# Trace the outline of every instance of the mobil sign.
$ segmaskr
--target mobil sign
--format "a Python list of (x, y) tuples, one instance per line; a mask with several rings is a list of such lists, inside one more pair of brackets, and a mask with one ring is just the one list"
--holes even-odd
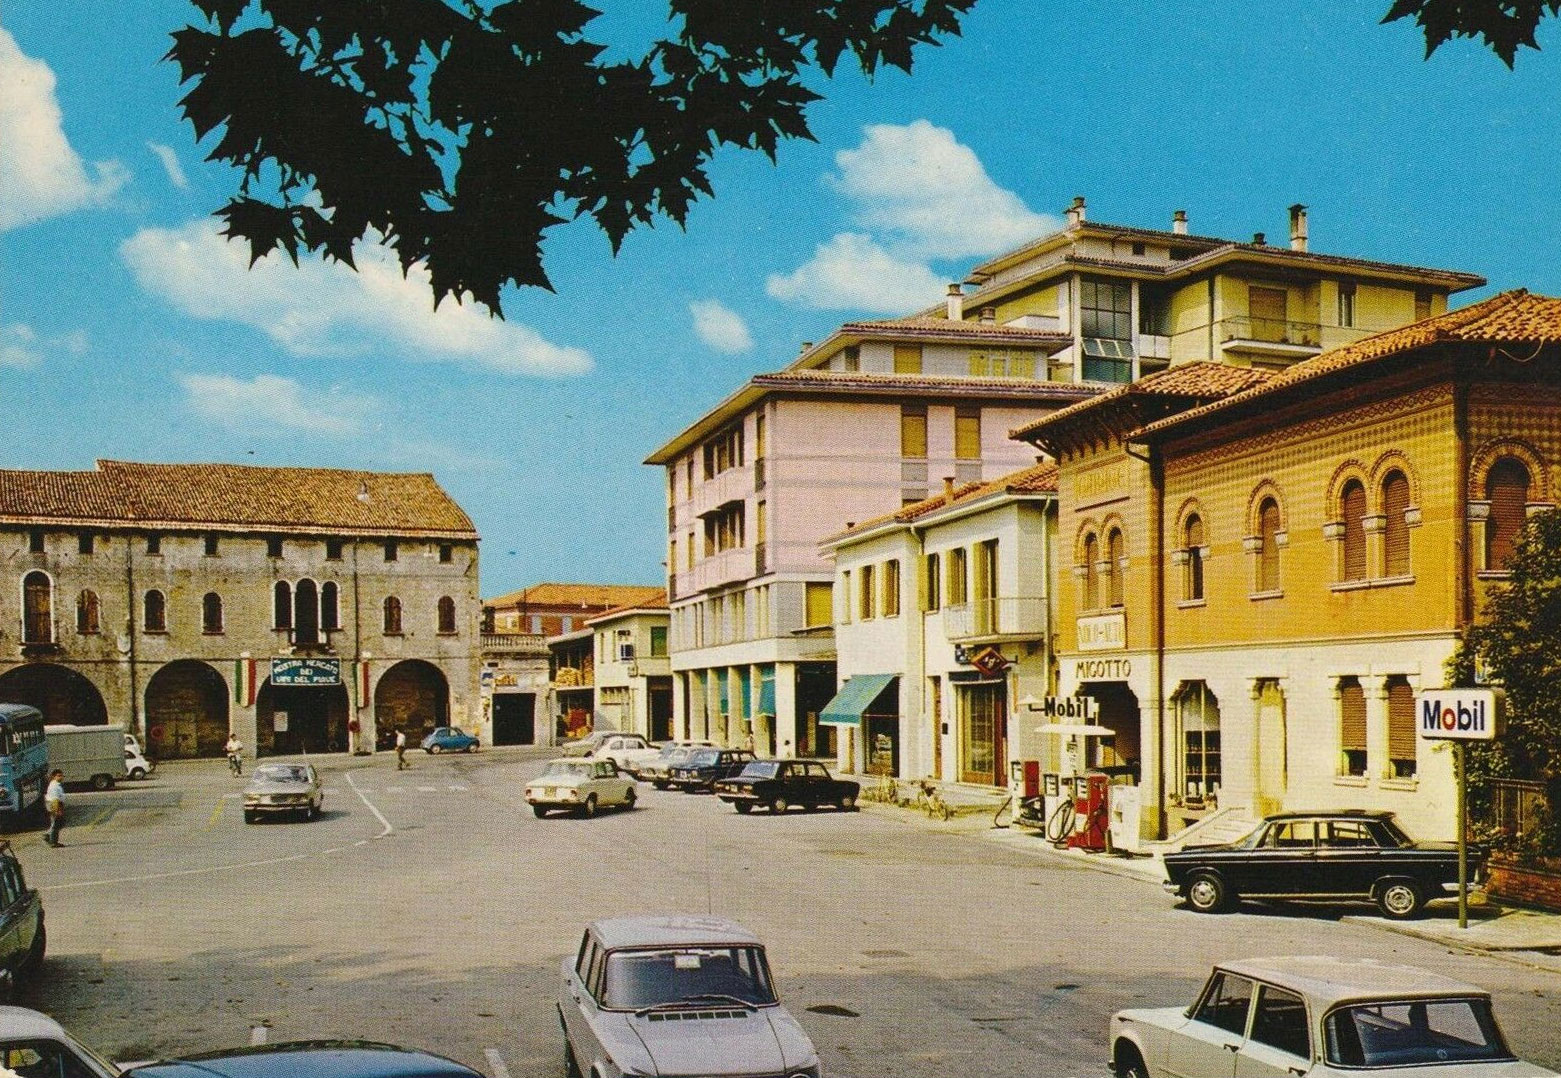
[(1419, 736), (1426, 739), (1493, 740), (1500, 731), (1502, 698), (1499, 691), (1491, 689), (1433, 689), (1418, 693), (1416, 697), (1416, 713)]

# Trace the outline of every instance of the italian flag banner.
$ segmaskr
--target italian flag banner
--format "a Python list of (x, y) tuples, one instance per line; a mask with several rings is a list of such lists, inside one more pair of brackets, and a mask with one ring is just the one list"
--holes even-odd
[(246, 654), (235, 660), (234, 685), (234, 699), (238, 705), (246, 707), (253, 706), (256, 695), (256, 679), (257, 661)]

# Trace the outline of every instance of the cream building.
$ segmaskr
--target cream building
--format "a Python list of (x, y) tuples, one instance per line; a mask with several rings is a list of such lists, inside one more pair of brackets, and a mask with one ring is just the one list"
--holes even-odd
[(655, 742), (672, 738), (672, 683), (668, 642), (668, 611), (664, 592), (645, 601), (617, 608), (588, 620), (587, 625), (594, 635), (595, 656), (596, 728), (609, 728), (638, 733)]

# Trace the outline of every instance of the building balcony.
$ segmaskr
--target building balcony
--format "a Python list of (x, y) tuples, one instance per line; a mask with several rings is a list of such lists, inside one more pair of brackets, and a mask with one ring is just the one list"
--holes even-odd
[(753, 465), (729, 468), (713, 477), (698, 483), (695, 488), (690, 511), (694, 517), (701, 517), (729, 503), (744, 501), (755, 491), (755, 474)]
[[(679, 594), (686, 594), (696, 591), (708, 590), (748, 580), (758, 573), (755, 551), (750, 548), (739, 547), (708, 556), (697, 562), (692, 570), (679, 575)], [(688, 587), (682, 587), (685, 580)]]
[(1044, 596), (1034, 597), (1001, 596), (973, 600), (969, 603), (943, 607), (942, 616), (945, 636), (952, 642), (970, 643), (1045, 639), (1048, 633), (1048, 617), (1047, 600)]
[(51, 640), (44, 640), (34, 639), (23, 641), (20, 647), (20, 652), (23, 658), (30, 659), (57, 657), (63, 655), (64, 649), (58, 642)]
[(565, 690), (591, 688), (595, 685), (594, 667), (579, 668), (563, 666), (555, 669), (552, 674), (551, 687), (557, 690)]
[(1231, 316), (1216, 322), (1217, 337), (1224, 352), (1287, 359), (1302, 359), (1322, 352), (1322, 325), (1318, 323), (1246, 316)]
[(484, 632), (481, 636), (481, 648), (484, 653), (532, 656), (546, 656), (548, 652), (545, 636), (541, 634)]

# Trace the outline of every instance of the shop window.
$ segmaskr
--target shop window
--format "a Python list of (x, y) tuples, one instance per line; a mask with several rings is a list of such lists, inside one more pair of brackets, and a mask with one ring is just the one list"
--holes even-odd
[(438, 633), (446, 635), (456, 634), (457, 630), (456, 603), (450, 596), (443, 596), (438, 600), (437, 609), (437, 617)]
[(1123, 563), (1125, 558), (1125, 545), (1121, 529), (1113, 528), (1107, 535), (1107, 575), (1109, 599), (1111, 608), (1122, 608), (1125, 604), (1125, 575)]
[(45, 572), (33, 571), (25, 576), (23, 582), (23, 642), (30, 644), (49, 644), (54, 642), (52, 606), (52, 580)]
[(1182, 737), (1182, 795), (1190, 801), (1205, 801), (1217, 795), (1221, 784), (1220, 712), (1217, 699), (1208, 690), (1206, 683), (1199, 682), (1185, 687), (1175, 700)]
[(1280, 563), (1278, 541), (1280, 526), (1280, 514), (1277, 502), (1274, 498), (1265, 498), (1259, 507), (1259, 547), (1258, 592), (1271, 593), (1280, 591)]
[[(402, 635), (402, 604), (397, 596), (387, 596), (383, 603), (383, 635)], [(532, 630), (534, 634), (539, 631), (539, 627), (535, 623)], [(533, 621), (539, 623), (540, 619), (533, 616)]]
[(1345, 677), (1339, 682), (1340, 732), (1340, 773), (1349, 776), (1365, 776), (1367, 769), (1367, 730), (1365, 693), (1357, 677)]
[(1084, 610), (1090, 611), (1099, 609), (1098, 552), (1098, 537), (1092, 533), (1085, 537), (1083, 546), (1084, 568)]
[(1388, 746), (1389, 765), (1388, 778), (1411, 778), (1416, 775), (1417, 738), (1414, 693), (1406, 678), (1398, 675), (1387, 678)]
[(202, 602), (202, 632), (209, 635), (222, 633), (224, 629), (223, 603), (220, 595), (212, 591), (204, 596)]
[(162, 592), (154, 589), (146, 592), (143, 599), (143, 623), (144, 631), (148, 633), (162, 633), (167, 631), (166, 610), (166, 598)]
[(1487, 477), (1486, 492), (1490, 507), (1486, 530), (1486, 567), (1491, 570), (1507, 570), (1515, 552), (1517, 541), (1526, 520), (1526, 506), (1529, 500), (1530, 475), (1525, 465), (1516, 458), (1502, 458), (1493, 465)]
[(1346, 581), (1359, 581), (1366, 579), (1366, 541), (1364, 524), (1367, 508), (1366, 494), (1363, 484), (1357, 480), (1352, 479), (1344, 485), (1340, 501), (1344, 527), (1342, 579)]
[(100, 633), (100, 605), (98, 595), (90, 589), (81, 591), (78, 597), (77, 606), (77, 634), (82, 635), (94, 635)]
[(1390, 578), (1407, 576), (1411, 573), (1409, 529), (1407, 517), (1410, 499), (1410, 484), (1402, 471), (1393, 470), (1384, 478), (1382, 486), (1382, 503), (1386, 519), (1384, 533), (1384, 575)]
[(1202, 601), (1204, 597), (1204, 581), (1202, 549), (1204, 545), (1204, 527), (1200, 517), (1195, 514), (1188, 516), (1184, 525), (1183, 540), (1185, 554), (1184, 583), (1184, 601)]

